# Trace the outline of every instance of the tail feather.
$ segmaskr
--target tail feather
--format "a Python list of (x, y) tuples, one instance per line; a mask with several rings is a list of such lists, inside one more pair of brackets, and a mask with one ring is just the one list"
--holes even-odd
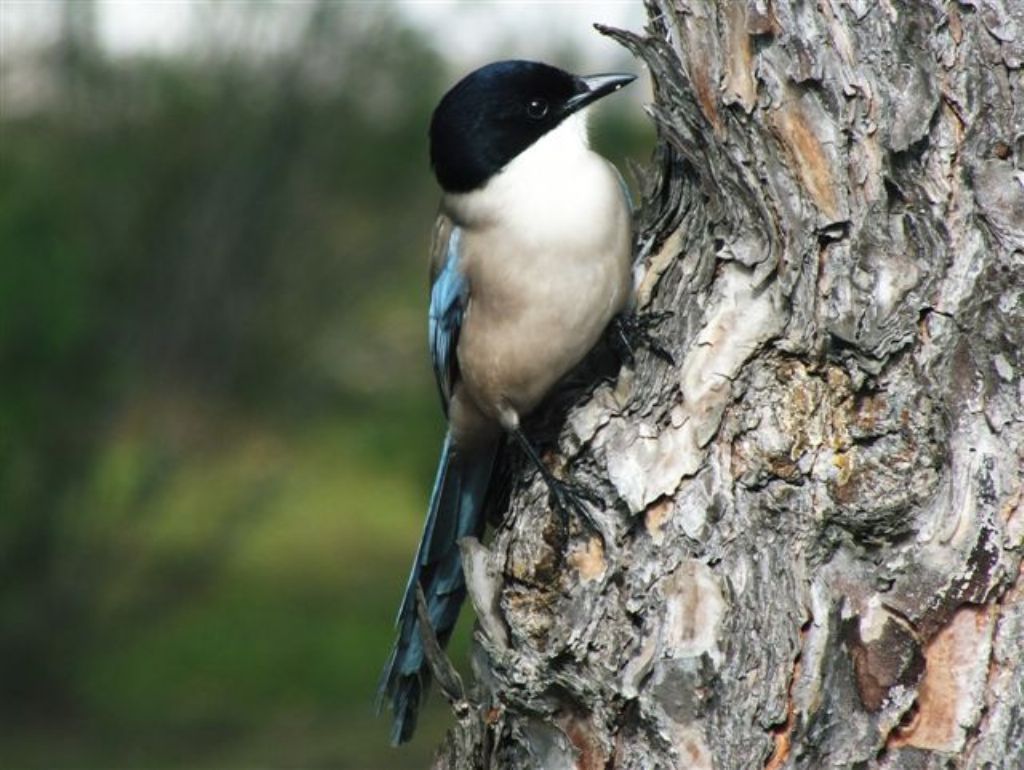
[(441, 644), (445, 644), (453, 631), (466, 590), (457, 540), (470, 535), (480, 536), (484, 525), (483, 506), (497, 456), (498, 444), (464, 454), (454, 447), (449, 433), (444, 443), (423, 532), (396, 622), (398, 637), (381, 677), (378, 695), (378, 709), (385, 699), (390, 699), (393, 713), (391, 741), (396, 745), (410, 739), (415, 728), (418, 706), (429, 683), (429, 673), (417, 624), (415, 605), (416, 585), (422, 586), (431, 624)]

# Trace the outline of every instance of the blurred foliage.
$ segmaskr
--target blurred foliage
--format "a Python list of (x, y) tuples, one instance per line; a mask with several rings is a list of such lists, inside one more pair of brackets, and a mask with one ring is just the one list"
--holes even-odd
[[(69, 12), (63, 36), (31, 73), (51, 96), (0, 120), (0, 612), (0, 767), (421, 767), (445, 726), (445, 708), (433, 699), (416, 742), (399, 752), (386, 748), (386, 722), (372, 716), (373, 687), (391, 641), (391, 623), (417, 535), (441, 429), (424, 348), (425, 251), (437, 195), (426, 161), (425, 128), (431, 108), (451, 76), (430, 46), (382, 9), (322, 2), (288, 44), (268, 55), (211, 46), (192, 56), (110, 59), (91, 40), (88, 15)], [(609, 155), (641, 157), (650, 136), (623, 113), (604, 113), (594, 132)], [(210, 4), (210, 29), (232, 24), (242, 40), (259, 5)], [(465, 656), (467, 619), (452, 654)]]

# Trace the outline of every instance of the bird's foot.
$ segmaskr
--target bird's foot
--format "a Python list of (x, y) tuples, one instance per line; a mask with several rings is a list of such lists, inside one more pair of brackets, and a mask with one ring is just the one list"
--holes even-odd
[(552, 477), (547, 480), (550, 494), (559, 517), (561, 532), (567, 542), (568, 537), (570, 517), (575, 516), (586, 529), (604, 539), (604, 534), (602, 529), (587, 506), (599, 507), (603, 500), (592, 490), (581, 484), (566, 482)]
[(604, 532), (587, 507), (587, 503), (595, 507), (600, 506), (603, 502), (600, 496), (583, 485), (564, 481), (558, 478), (550, 471), (526, 437), (522, 430), (517, 427), (510, 432), (546, 484), (558, 516), (558, 535), (563, 547), (568, 543), (570, 517), (576, 516), (587, 529), (605, 541)]
[(675, 314), (671, 311), (657, 311), (616, 316), (613, 320), (613, 333), (612, 342), (622, 361), (632, 368), (635, 364), (635, 352), (642, 347), (647, 349), (654, 355), (668, 364), (674, 366), (676, 361), (673, 356), (651, 330)]

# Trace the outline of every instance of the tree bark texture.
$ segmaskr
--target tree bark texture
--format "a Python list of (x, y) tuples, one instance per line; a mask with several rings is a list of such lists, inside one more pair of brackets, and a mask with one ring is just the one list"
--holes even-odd
[(674, 367), (645, 352), (612, 383), (602, 384), (569, 411), (552, 461), (559, 470), (601, 491), (603, 540), (574, 525), (568, 545), (560, 542), (542, 483), (533, 476), (518, 483), (503, 523), (487, 546), (468, 540), (463, 553), (476, 616), (473, 688), (448, 684), (458, 720), (436, 756), (441, 768), (1024, 768), (1024, 406), (1024, 4), (1018, 0), (961, 2), (649, 0), (645, 35), (604, 29), (650, 66), (659, 145), (639, 216), (638, 252), (646, 271), (639, 289), (642, 313), (672, 312), (656, 331), (675, 356)]

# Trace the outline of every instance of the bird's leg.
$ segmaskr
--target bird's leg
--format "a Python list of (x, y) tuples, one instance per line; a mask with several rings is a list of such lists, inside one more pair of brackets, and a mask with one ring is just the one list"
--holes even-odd
[(631, 367), (634, 365), (634, 352), (641, 347), (645, 347), (654, 355), (670, 365), (675, 365), (675, 359), (656, 336), (652, 333), (652, 329), (674, 314), (670, 311), (660, 311), (658, 312), (621, 314), (612, 319), (612, 343), (624, 363)]
[(519, 427), (515, 427), (511, 432), (516, 441), (538, 471), (545, 482), (561, 517), (561, 523), (566, 535), (568, 531), (568, 518), (571, 513), (577, 515), (589, 529), (600, 536), (602, 531), (585, 505), (585, 501), (597, 506), (602, 501), (594, 492), (579, 484), (571, 484), (557, 478), (551, 473), (525, 435)]

